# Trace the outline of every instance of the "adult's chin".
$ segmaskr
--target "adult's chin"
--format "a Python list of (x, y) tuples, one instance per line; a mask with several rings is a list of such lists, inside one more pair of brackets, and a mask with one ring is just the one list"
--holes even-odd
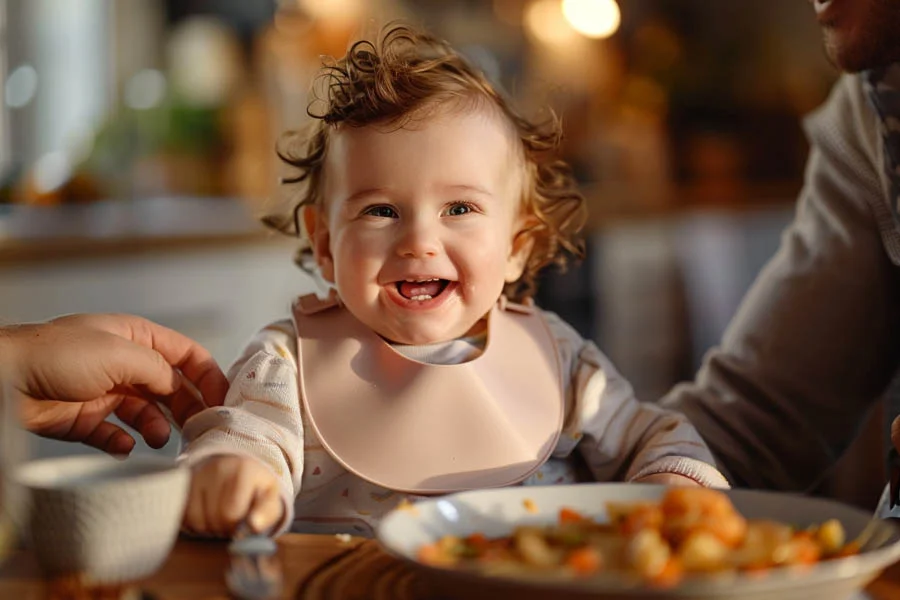
[(894, 0), (814, 0), (818, 20), (823, 32), (826, 52), (831, 62), (842, 71), (857, 72), (873, 68), (885, 66), (900, 60), (900, 43), (897, 32), (900, 31), (900, 2)]
[(877, 43), (877, 40), (855, 35), (855, 32), (845, 32), (838, 29), (824, 28), (823, 35), (826, 54), (830, 62), (839, 70), (850, 73), (855, 73), (870, 69), (888, 65), (898, 60), (900, 47), (895, 48)]

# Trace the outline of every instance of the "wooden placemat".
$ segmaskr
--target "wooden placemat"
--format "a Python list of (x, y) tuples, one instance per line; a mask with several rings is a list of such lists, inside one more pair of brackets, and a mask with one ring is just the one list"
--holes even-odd
[(298, 582), (294, 598), (302, 600), (432, 600), (438, 597), (419, 572), (381, 550), (376, 541), (368, 540), (351, 548), (329, 560)]
[[(367, 540), (334, 556), (298, 580), (293, 597), (297, 600), (496, 600), (500, 598), (514, 598), (518, 600), (587, 600), (597, 595), (588, 589), (576, 590), (550, 589), (538, 586), (522, 585), (500, 579), (448, 576), (439, 576), (440, 570), (434, 571), (420, 570), (388, 554), (373, 540)], [(635, 600), (634, 595), (626, 599), (609, 594), (603, 600)]]

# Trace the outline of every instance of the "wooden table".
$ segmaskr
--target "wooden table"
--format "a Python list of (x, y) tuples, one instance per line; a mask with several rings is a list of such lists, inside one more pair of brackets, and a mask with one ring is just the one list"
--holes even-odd
[[(279, 539), (280, 557), (284, 565), (285, 597), (298, 600), (353, 599), (416, 600), (429, 597), (427, 585), (402, 563), (383, 553), (374, 541), (354, 538), (345, 543), (334, 536), (287, 534)], [(140, 586), (155, 600), (226, 600), (230, 598), (222, 578), (229, 562), (225, 543), (180, 540), (163, 568)], [(21, 552), (0, 569), (0, 598), (20, 600), (45, 600), (47, 587), (41, 581), (32, 556)], [(873, 600), (895, 600), (900, 598), (900, 562), (885, 571), (867, 590)]]

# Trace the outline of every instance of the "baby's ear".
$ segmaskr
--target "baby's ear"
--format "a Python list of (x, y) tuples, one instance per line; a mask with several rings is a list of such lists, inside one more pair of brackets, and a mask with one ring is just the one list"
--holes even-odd
[(312, 251), (321, 275), (328, 283), (334, 283), (334, 265), (330, 247), (330, 240), (325, 211), (315, 206), (306, 206), (302, 208), (303, 227), (310, 242)]
[(518, 229), (513, 238), (506, 266), (505, 275), (505, 282), (511, 283), (519, 280), (524, 272), (531, 254), (534, 248), (535, 240), (532, 230), (537, 223), (537, 219), (532, 216), (520, 220), (518, 224)]

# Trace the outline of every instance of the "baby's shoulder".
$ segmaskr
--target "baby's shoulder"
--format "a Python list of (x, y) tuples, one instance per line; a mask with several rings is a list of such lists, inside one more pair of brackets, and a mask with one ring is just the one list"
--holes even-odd
[(542, 309), (537, 310), (544, 319), (555, 341), (558, 352), (562, 362), (571, 371), (586, 365), (592, 370), (601, 370), (609, 374), (615, 372), (611, 362), (592, 339), (586, 338), (579, 333), (574, 327), (555, 313)]
[(230, 366), (226, 373), (230, 382), (234, 377), (249, 361), (255, 358), (266, 357), (281, 359), (281, 362), (296, 362), (296, 336), (294, 326), (291, 320), (287, 318), (272, 322), (258, 330), (245, 345), (241, 353)]
[(285, 359), (296, 359), (297, 335), (294, 323), (290, 318), (284, 318), (270, 323), (258, 330), (245, 348), (244, 356), (248, 357), (259, 352), (279, 356)]
[(563, 342), (577, 346), (579, 346), (586, 341), (582, 335), (570, 324), (554, 312), (537, 307), (535, 307), (535, 311), (545, 322), (549, 330), (557, 343)]
[(271, 322), (260, 329), (254, 337), (260, 340), (283, 339), (285, 338), (292, 339), (296, 337), (296, 328), (291, 318), (285, 318)]

